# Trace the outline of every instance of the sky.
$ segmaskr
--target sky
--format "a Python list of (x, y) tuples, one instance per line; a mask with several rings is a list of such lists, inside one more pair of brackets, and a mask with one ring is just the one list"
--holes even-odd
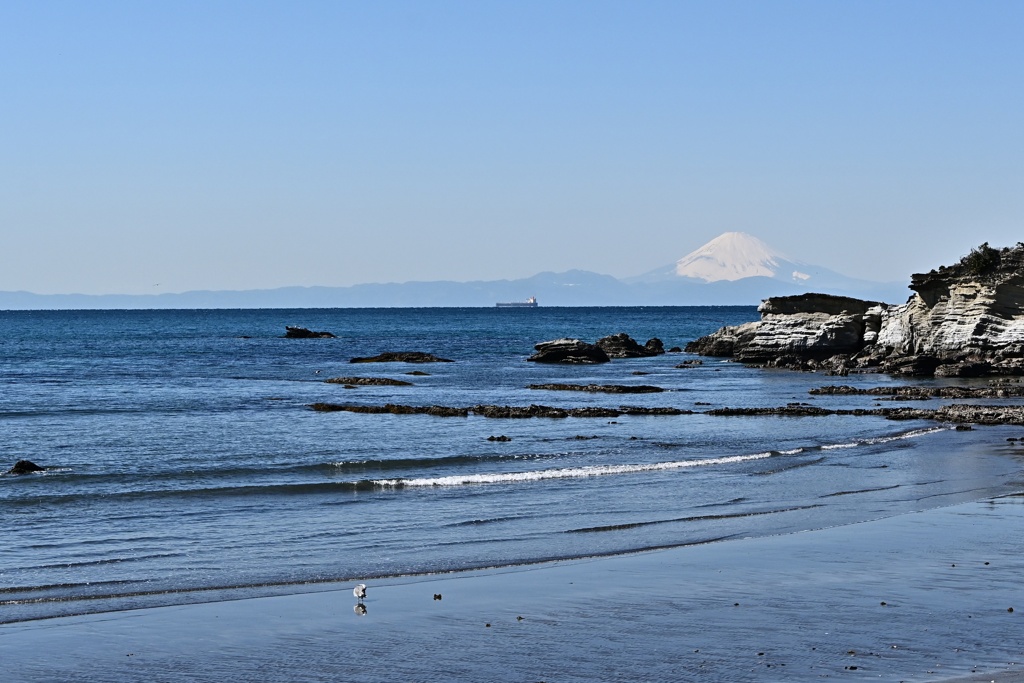
[(4, 0), (0, 16), (0, 292), (132, 294), (411, 281), (512, 279), (579, 268), (625, 278), (668, 265), (725, 231), (749, 232), (792, 258), (860, 278), (893, 282), (955, 260), (982, 242), (1005, 247), (1024, 236), (1024, 2), (975, 0), (751, 1), (345, 1), (177, 0), (173, 2)]

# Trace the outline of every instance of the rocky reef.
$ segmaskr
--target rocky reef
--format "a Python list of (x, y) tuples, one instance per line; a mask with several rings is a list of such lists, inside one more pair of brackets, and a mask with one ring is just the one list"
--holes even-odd
[(340, 384), (350, 386), (412, 386), (414, 385), (410, 382), (388, 378), (376, 377), (337, 377), (324, 380), (327, 383)]
[(642, 346), (626, 333), (622, 332), (601, 338), (595, 343), (611, 358), (628, 358), (651, 357), (665, 353), (663, 342), (657, 338), (651, 338)]
[(665, 390), (660, 387), (649, 385), (598, 385), (594, 384), (584, 385), (560, 383), (546, 383), (542, 384), (531, 384), (527, 387), (532, 390), (573, 391), (599, 393), (617, 393), (621, 394), (626, 393), (658, 393)]
[(417, 351), (406, 351), (404, 352), (386, 352), (370, 357), (356, 357), (350, 359), (349, 363), (385, 363), (394, 362), (417, 363), (424, 363), (455, 362), (449, 359), (439, 357), (429, 353)]
[(582, 364), (596, 364), (608, 362), (613, 358), (637, 358), (658, 356), (665, 353), (663, 342), (657, 338), (651, 338), (644, 345), (640, 345), (627, 334), (623, 332), (603, 337), (593, 344), (574, 338), (565, 338), (542, 342), (535, 345), (536, 353), (529, 357), (528, 361), (543, 363)]
[(900, 306), (822, 294), (769, 298), (760, 305), (761, 321), (725, 328), (688, 344), (685, 351), (710, 356), (732, 357), (749, 365), (823, 371), (832, 374), (879, 371), (896, 375), (973, 377), (1024, 374), (1024, 243), (997, 250), (986, 243), (974, 249), (955, 265), (912, 276), (910, 288), (914, 293)]

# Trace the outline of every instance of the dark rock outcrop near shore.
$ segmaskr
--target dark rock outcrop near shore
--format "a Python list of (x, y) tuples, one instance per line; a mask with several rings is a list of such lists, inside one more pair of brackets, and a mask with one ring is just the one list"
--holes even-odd
[(1024, 425), (1024, 406), (1020, 405), (1001, 406), (995, 405), (975, 405), (957, 404), (942, 406), (935, 409), (927, 409), (906, 407), (861, 409), (827, 409), (800, 403), (795, 403), (777, 407), (761, 407), (719, 408), (707, 411), (707, 415), (732, 417), (737, 416), (780, 416), (799, 417), (842, 416), (877, 416), (892, 420), (929, 420), (958, 425), (978, 424), (983, 425)]
[(6, 474), (13, 475), (22, 475), (45, 471), (46, 468), (40, 466), (29, 460), (20, 460), (15, 463), (15, 465), (6, 472)]
[(987, 387), (941, 386), (885, 386), (865, 388), (857, 388), (849, 386), (827, 386), (809, 390), (810, 395), (854, 395), (883, 397), (912, 400), (918, 400), (935, 398), (956, 399), (983, 399), (1024, 397), (1024, 384), (1001, 384)]
[(529, 361), (543, 363), (580, 364), (595, 364), (608, 362), (613, 358), (637, 358), (658, 356), (665, 353), (663, 342), (657, 338), (651, 338), (642, 346), (624, 332), (600, 338), (594, 345), (576, 338), (565, 338), (542, 342), (535, 345), (536, 353), (529, 357)]
[(623, 332), (601, 338), (595, 343), (611, 358), (629, 358), (650, 357), (665, 354), (663, 343), (659, 338), (651, 338), (642, 346), (626, 333)]
[(604, 350), (595, 344), (591, 344), (578, 339), (563, 338), (539, 343), (534, 346), (536, 353), (527, 358), (528, 361), (543, 363), (578, 364), (596, 364), (609, 362), (610, 358)]
[(401, 415), (424, 414), (442, 417), (466, 417), (469, 413), (468, 409), (442, 406), (411, 406), (396, 404), (387, 404), (379, 406), (373, 406), (346, 404), (321, 403), (312, 403), (309, 407), (318, 412), (346, 412), (370, 414), (390, 414)]
[(471, 414), (489, 418), (515, 419), (536, 418), (613, 418), (625, 415), (645, 415), (668, 416), (693, 414), (693, 411), (667, 407), (658, 407), (622, 406), (618, 408), (591, 407), (569, 408), (561, 408), (534, 404), (529, 406), (503, 406), (486, 404), (469, 407), (425, 406), (411, 406), (396, 404), (386, 404), (381, 406), (323, 403), (315, 403), (308, 407), (319, 412), (347, 412), (369, 414), (385, 414), (406, 415), (423, 414), (441, 417), (466, 417)]
[(326, 383), (341, 384), (355, 386), (415, 386), (410, 382), (388, 378), (372, 377), (338, 377), (325, 380)]
[[(784, 406), (770, 407), (726, 407), (711, 409), (701, 414), (712, 416), (732, 417), (747, 416), (773, 416), (799, 418), (839, 416), (868, 416), (881, 417), (891, 420), (927, 420), (956, 425), (1024, 425), (1024, 405), (977, 405), (959, 404), (947, 405), (932, 409), (906, 407), (876, 408), (830, 409), (803, 403), (791, 403)], [(617, 408), (596, 407), (562, 408), (541, 405), (519, 406), (480, 405), (468, 407), (433, 406), (412, 406), (396, 404), (368, 405), (317, 403), (308, 407), (319, 412), (346, 412), (366, 414), (427, 415), (438, 417), (467, 417), (471, 415), (496, 419), (563, 418), (615, 418), (626, 415), (673, 416), (700, 414), (695, 411), (668, 407), (621, 406)]]
[(358, 357), (350, 359), (350, 363), (378, 363), (391, 362), (424, 363), (453, 362), (452, 360), (439, 357), (429, 353), (414, 351), (412, 352), (385, 352), (372, 357)]
[(290, 338), (336, 338), (336, 335), (328, 331), (315, 331), (299, 326), (286, 326), (286, 332), (285, 337)]
[(531, 384), (528, 388), (534, 390), (572, 391), (628, 394), (641, 393), (653, 393), (664, 392), (663, 388), (651, 385), (596, 385), (594, 384), (586, 385), (555, 383), (549, 383), (547, 384)]
[(820, 371), (841, 376), (853, 372), (879, 372), (912, 376), (975, 377), (994, 375), (1024, 375), (1024, 242), (1010, 248), (994, 249), (986, 243), (973, 250), (955, 265), (912, 276), (910, 288), (914, 293), (903, 306), (822, 294), (769, 298), (760, 305), (761, 321), (725, 328), (688, 344), (687, 352), (710, 356), (730, 357), (750, 365)]

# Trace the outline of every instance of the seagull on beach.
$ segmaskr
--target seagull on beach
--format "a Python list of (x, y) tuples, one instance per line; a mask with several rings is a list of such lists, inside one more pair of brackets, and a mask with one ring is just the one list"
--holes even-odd
[(358, 600), (361, 603), (366, 596), (366, 584), (357, 584), (353, 590), (353, 594)]

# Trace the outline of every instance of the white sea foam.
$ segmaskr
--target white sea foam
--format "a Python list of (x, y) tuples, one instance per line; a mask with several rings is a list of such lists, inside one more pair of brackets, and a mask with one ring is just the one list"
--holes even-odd
[(374, 484), (384, 487), (394, 487), (457, 486), (462, 485), (525, 482), (552, 479), (577, 478), (669, 470), (713, 465), (730, 464), (769, 458), (773, 454), (766, 452), (757, 454), (642, 464), (609, 465), (551, 469), (523, 472), (456, 475), (432, 478), (400, 479), (389, 479), (373, 480)]
[(821, 447), (821, 450), (829, 450), (853, 448), (866, 445), (875, 445), (922, 436), (934, 433), (948, 430), (948, 427), (940, 426), (912, 430), (904, 433), (889, 436), (870, 438), (847, 443), (825, 445)]
[(820, 450), (828, 450), (845, 449), (857, 447), (857, 446), (862, 444), (862, 442), (849, 442), (851, 443), (837, 444), (823, 445)]
[[(754, 454), (643, 464), (608, 465), (550, 469), (522, 472), (469, 474), (429, 478), (397, 478), (372, 480), (373, 484), (382, 487), (425, 487), (528, 482), (555, 479), (578, 478), (670, 470), (706, 466), (740, 463), (773, 457), (772, 451)], [(921, 436), (947, 430), (947, 427), (931, 427), (889, 436), (866, 439), (848, 443), (823, 445), (820, 450), (844, 449), (867, 445), (874, 445)], [(778, 452), (779, 455), (794, 455), (803, 452), (804, 447)]]

